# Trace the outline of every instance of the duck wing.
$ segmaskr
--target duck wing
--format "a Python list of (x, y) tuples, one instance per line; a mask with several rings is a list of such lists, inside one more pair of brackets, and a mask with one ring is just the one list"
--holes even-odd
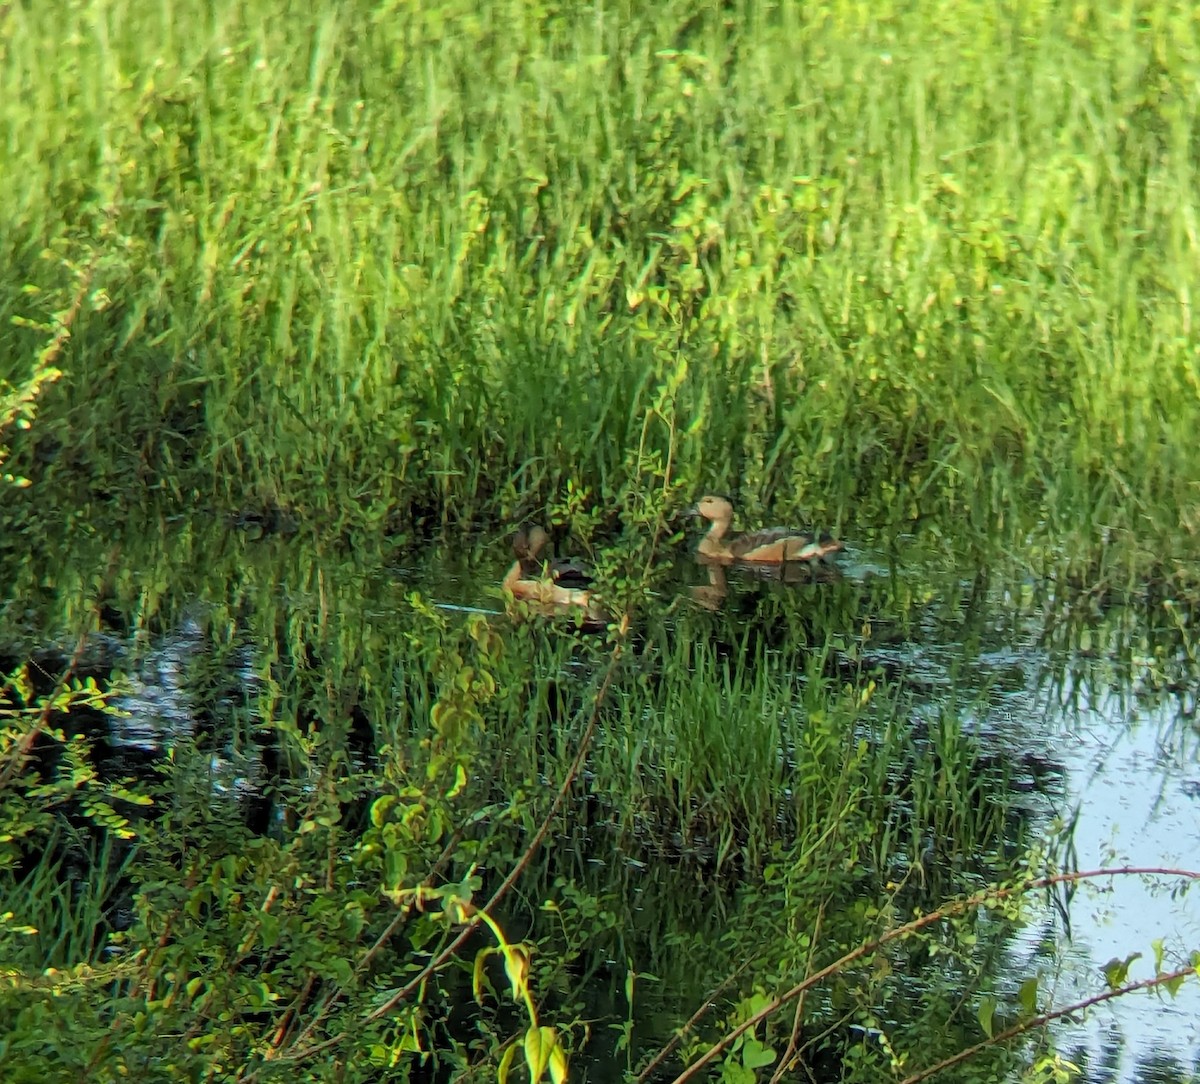
[(581, 589), (586, 588), (592, 584), (593, 578), (587, 566), (576, 558), (566, 560), (555, 560), (550, 565), (550, 573), (556, 585), (571, 589)]
[(818, 560), (842, 548), (842, 543), (826, 533), (819, 535), (787, 528), (776, 527), (746, 533), (731, 541), (729, 549), (734, 560), (780, 563), (792, 561), (809, 561)]

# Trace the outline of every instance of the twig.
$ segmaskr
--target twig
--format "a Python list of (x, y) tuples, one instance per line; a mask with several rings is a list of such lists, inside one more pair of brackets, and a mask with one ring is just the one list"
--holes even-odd
[[(803, 993), (797, 997), (792, 1029), (787, 1046), (780, 1057), (776, 1070), (770, 1079), (769, 1084), (779, 1084), (788, 1065), (797, 1052), (802, 1029), (805, 994)], [(806, 970), (811, 968), (812, 960), (819, 937), (824, 914), (825, 905), (822, 901), (810, 941)]]
[[(396, 931), (408, 918), (409, 910), (405, 908), (398, 911), (372, 944), (363, 954), (353, 969), (352, 980), (364, 971)], [(314, 1014), (297, 1037), (289, 1044), (293, 1048), (299, 1047), (308, 1039), (346, 993), (346, 985), (340, 985), (324, 998)], [(454, 848), (462, 837), (462, 828), (455, 831), (422, 883), (429, 886), (449, 860)], [(287, 1056), (281, 1049), (282, 1042), (273, 1041), (263, 1060), (273, 1060), (280, 1056)], [(245, 1078), (247, 1082), (257, 1079), (257, 1072)]]
[[(378, 1019), (390, 1012), (450, 959), (471, 935), (482, 920), (481, 913), (490, 913), (507, 894), (527, 867), (546, 836), (584, 762), (599, 720), (600, 710), (610, 688), (624, 645), (619, 641), (614, 647), (608, 667), (599, 687), (588, 723), (580, 742), (580, 746), (546, 815), (523, 854), (489, 900), (483, 905), (450, 943), (414, 977), (365, 1018), (364, 1023)], [(299, 1050), (295, 1049), (281, 1056), (290, 1060), (309, 1057), (339, 1044), (350, 1036), (344, 1031), (314, 1046)]]
[[(546, 836), (584, 762), (599, 719), (600, 709), (610, 687), (623, 647), (619, 642), (615, 647), (608, 667), (597, 693), (592, 712), (577, 753), (545, 817), (520, 859), (480, 911), (490, 913), (507, 894), (527, 867)], [(374, 1020), (386, 1014), (453, 956), (483, 919), (477, 914), (470, 923), (466, 924), (457, 938), (395, 995), (368, 1016), (367, 1020)]]
[(973, 1056), (988, 1047), (1006, 1042), (1015, 1037), (1053, 1021), (1120, 996), (1151, 988), (1196, 975), (1198, 969), (1191, 966), (1167, 973), (1110, 990), (1057, 1010), (1040, 1015), (1006, 1029), (930, 1067), (903, 1079), (899, 1084), (917, 1084), (940, 1072)]
[(671, 1084), (682, 1084), (691, 1079), (706, 1065), (732, 1046), (740, 1036), (771, 1016), (781, 1007), (827, 977), (840, 971), (855, 961), (874, 953), (887, 944), (970, 909), (1057, 884), (1122, 875), (1175, 876), (1193, 880), (1200, 879), (1200, 872), (1159, 867), (1122, 867), (1052, 875), (1027, 881), (1019, 885), (989, 889), (960, 901), (955, 901), (892, 930), (872, 941), (864, 943), (779, 996), (724, 1036), (674, 1080)]
[(669, 1042), (663, 1047), (658, 1052), (639, 1074), (636, 1080), (638, 1084), (647, 1080), (649, 1076), (670, 1054), (688, 1033), (692, 1031), (701, 1018), (713, 1008), (713, 1003), (735, 979), (750, 966), (750, 960), (746, 960), (705, 997), (692, 1015), (675, 1033)]

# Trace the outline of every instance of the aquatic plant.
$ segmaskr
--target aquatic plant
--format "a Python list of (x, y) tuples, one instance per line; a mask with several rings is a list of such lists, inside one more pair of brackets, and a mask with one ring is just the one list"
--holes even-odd
[[(915, 1033), (931, 1062), (1007, 1030), (978, 970), (1009, 928), (907, 928), (912, 906), (949, 918), (945, 897), (982, 899), (1021, 851), (1004, 758), (985, 758), (969, 724), (989, 690), (963, 667), (930, 699), (886, 648), (919, 643), (1001, 582), (1062, 612), (1127, 592), (1178, 625), (1146, 665), (1128, 642), (1121, 662), (1149, 688), (1193, 685), (1197, 537), (1195, 164), (1191, 96), (1198, 26), (1188, 5), (861, 3), (430, 3), (98, 0), (87, 5), (0, 4), (0, 240), (0, 451), (8, 481), (0, 510), (0, 646), (7, 657), (0, 767), (1, 1061), (13, 1074), (369, 1081), (418, 1071), (490, 1077), (523, 1049), (535, 1074), (579, 1057), (612, 1021), (629, 1076), (639, 1071), (658, 983), (679, 993), (753, 961), (712, 1000), (740, 1034), (714, 1053), (732, 1079), (763, 1078), (824, 1042), (889, 1073)], [(863, 549), (851, 582), (775, 585), (737, 580), (692, 597), (670, 557), (688, 552), (674, 511), (708, 489), (733, 490), (749, 521), (820, 522)], [(190, 729), (162, 728), (138, 784), (101, 772), (115, 660), (91, 687), (57, 643), (120, 642), (130, 664), (187, 620), (200, 631)], [(493, 608), (495, 527), (535, 515), (592, 557), (611, 625), (595, 637), (453, 610)], [(975, 1001), (891, 993), (887, 950), (953, 961)], [(468, 571), (434, 603), (409, 582), (414, 542), (442, 543)], [(760, 1015), (841, 957), (828, 987), (800, 989), (792, 1024)], [(36, 654), (62, 687), (27, 689), (25, 662)], [(1066, 616), (1045, 634), (1083, 645), (1093, 628)], [(480, 996), (498, 959), (514, 998)], [(690, 1040), (689, 1058), (714, 1048), (719, 1024)], [(839, 1025), (860, 1027), (871, 1043), (840, 1043)], [(588, 1001), (607, 983), (619, 1012)]]
[(630, 449), (673, 459), (672, 476), (690, 489), (737, 488), (748, 514), (814, 520), (859, 537), (918, 529), (929, 545), (974, 550), (998, 535), (1039, 555), (1092, 553), (1117, 539), (1144, 563), (1160, 541), (1189, 546), (1196, 532), (1196, 375), (1191, 308), (1197, 270), (1187, 197), (1195, 188), (1184, 90), (1196, 29), (1185, 5), (1159, 0), (1136, 9), (1037, 3), (1010, 10), (835, 4), (739, 5), (736, 16), (686, 3), (598, 12), (592, 4), (522, 5), (315, 3), (282, 19), (273, 0), (152, 7), (110, 0), (93, 9), (5, 6), (0, 116), (5, 173), (15, 185), (0, 214), (9, 257), (0, 276), (0, 356), (24, 366), (71, 297), (74, 268), (93, 268), (92, 287), (61, 358), (68, 376), (44, 396), (41, 432), (13, 444), (17, 471), (70, 489), (80, 477), (115, 491), (148, 478), (180, 507), (291, 509), (301, 519), (352, 519), (356, 529), (412, 530), (499, 520), (579, 484), (606, 501), (631, 475)]
[[(739, 1020), (716, 1044), (684, 1043), (694, 1053), (686, 1069), (674, 1078), (674, 1084), (685, 1084), (718, 1058), (724, 1057), (725, 1075), (749, 1081), (758, 1079), (753, 1070), (776, 1066), (770, 1080), (784, 1079), (781, 1074), (803, 1062), (798, 1042), (803, 1020), (805, 996), (816, 987), (841, 976), (864, 960), (870, 962), (889, 944), (919, 937), (932, 927), (973, 918), (977, 912), (994, 909), (1006, 913), (1009, 919), (1019, 919), (1021, 898), (1053, 887), (1127, 876), (1160, 878), (1181, 883), (1184, 890), (1200, 877), (1200, 872), (1181, 869), (1123, 867), (1032, 876), (1015, 882), (992, 885), (968, 897), (949, 902), (889, 929), (877, 938), (859, 944), (823, 968), (808, 970), (803, 979), (776, 997), (759, 996), (741, 1007)], [(1001, 1020), (997, 998), (989, 994), (977, 999), (976, 1014), (981, 1040), (931, 1063), (928, 1048), (929, 1031), (921, 1032), (921, 1053), (898, 1050), (880, 1028), (859, 1028), (865, 1039), (859, 1045), (859, 1059), (848, 1059), (844, 1079), (879, 1079), (883, 1073), (905, 1084), (917, 1084), (1041, 1028), (1054, 1021), (1113, 999), (1156, 990), (1175, 996), (1186, 981), (1200, 977), (1200, 951), (1193, 951), (1187, 960), (1167, 961), (1161, 940), (1153, 944), (1154, 975), (1132, 982), (1128, 972), (1141, 953), (1111, 962), (1105, 969), (1106, 990), (1075, 1003), (1052, 1009), (1041, 1008), (1042, 993), (1037, 975), (1021, 982), (1015, 1014)], [(755, 1039), (756, 1029), (794, 1002), (796, 1007), (791, 1037), (782, 1053)], [(1079, 1070), (1054, 1053), (1037, 1058), (1031, 1079), (1070, 1079)], [(638, 1082), (648, 1080), (679, 1042), (678, 1036), (637, 1075)]]

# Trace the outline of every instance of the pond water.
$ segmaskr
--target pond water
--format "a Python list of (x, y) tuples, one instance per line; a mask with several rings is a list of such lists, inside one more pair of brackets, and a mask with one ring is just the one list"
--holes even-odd
[[(1139, 702), (1120, 687), (1083, 687), (1077, 702), (1057, 716), (1060, 741), (1068, 750), (1065, 792), (1074, 826), (1070, 835), (1073, 863), (1081, 869), (1121, 866), (1195, 870), (1200, 850), (1200, 779), (1191, 695)], [(1047, 915), (1046, 924), (1056, 935), (1061, 965), (1055, 980), (1056, 998), (1068, 1003), (1094, 996), (1106, 988), (1103, 970), (1108, 961), (1142, 953), (1128, 970), (1131, 981), (1154, 975), (1153, 940), (1162, 939), (1165, 970), (1183, 967), (1200, 942), (1200, 897), (1196, 890), (1179, 894), (1177, 878), (1126, 876), (1094, 882), (1077, 892), (1066, 909), (1070, 931)], [(1188, 981), (1176, 994), (1142, 992), (1093, 1009), (1082, 1023), (1058, 1025), (1058, 1042), (1095, 1084), (1120, 1081), (1169, 1082), (1200, 1078), (1200, 985)], [(1038, 949), (1031, 936), (1023, 944), (1031, 957)], [(1054, 702), (1045, 701), (1046, 718), (1055, 719)]]
[[(663, 607), (687, 607), (692, 629), (728, 639), (747, 623), (788, 630), (780, 615), (800, 610), (837, 624), (834, 663), (903, 688), (914, 725), (929, 724), (952, 698), (983, 753), (1007, 765), (1008, 801), (1022, 813), (1027, 843), (1038, 838), (1064, 870), (1126, 865), (1194, 869), (1200, 866), (1200, 772), (1189, 617), (1182, 609), (1136, 590), (1100, 598), (1023, 575), (903, 568), (862, 553), (845, 555), (839, 573), (787, 583), (739, 573), (718, 579), (684, 561), (662, 591)], [(256, 641), (254, 633), (301, 619), (312, 638), (351, 640), (363, 657), (399, 633), (393, 613), (403, 595), (418, 590), (452, 620), (483, 611), (504, 625), (503, 602), (494, 590), (508, 560), (493, 542), (456, 561), (434, 551), (418, 560), (298, 557), (293, 540), (277, 537), (255, 542), (234, 531), (207, 532), (170, 524), (147, 553), (113, 571), (105, 546), (58, 575), (27, 567), (13, 579), (26, 585), (1, 612), (0, 651), (10, 663), (65, 642), (85, 605), (68, 601), (73, 589), (84, 595), (98, 568), (109, 568), (114, 631), (95, 638), (93, 651), (129, 676), (122, 717), (111, 719), (106, 753), (123, 764), (150, 759), (203, 726), (252, 714), (261, 682), (279, 648)], [(1179, 881), (1125, 876), (1040, 899), (1029, 924), (1006, 948), (1010, 994), (1024, 977), (1038, 973), (1056, 1008), (1104, 991), (1103, 964), (1141, 952), (1130, 979), (1153, 975), (1152, 939), (1163, 939), (1168, 969), (1200, 945), (1198, 892), (1175, 892)], [(1094, 1008), (1081, 1019), (1052, 1025), (1058, 1049), (1081, 1065), (1088, 1084), (1187, 1081), (1200, 1072), (1200, 983), (1189, 982), (1175, 999), (1142, 993)], [(656, 867), (664, 855), (632, 854), (605, 875), (621, 880), (635, 913), (651, 927), (696, 924), (696, 901)], [(261, 786), (262, 760), (249, 748), (231, 745), (212, 753), (212, 791), (238, 801), (253, 801)], [(650, 991), (636, 1025), (648, 1036), (665, 1036), (698, 999), (695, 988)], [(560, 840), (556, 860), (600, 869), (586, 842)], [(665, 949), (655, 966), (682, 975), (689, 966)], [(614, 979), (597, 977), (596, 1005), (610, 1001)], [(737, 902), (731, 895), (713, 921), (736, 921)], [(591, 1063), (591, 1080), (610, 1072), (603, 1059)], [(218, 674), (196, 664), (211, 656)]]
[[(1128, 605), (1094, 606), (1072, 591), (1038, 597), (1027, 582), (1003, 585), (988, 594), (993, 633), (972, 658), (978, 673), (1002, 672), (1006, 680), (991, 683), (973, 721), (984, 745), (1015, 761), (1040, 768), (1013, 783), (1024, 792), (1037, 829), (1063, 870), (1133, 867), (1195, 872), (1200, 848), (1200, 733), (1197, 729), (1195, 667), (1187, 616), (1168, 600), (1126, 599)], [(1139, 952), (1127, 982), (1154, 976), (1154, 939), (1162, 940), (1164, 971), (1185, 967), (1200, 943), (1200, 891), (1178, 876), (1128, 875), (1092, 881), (1047, 900), (1011, 948), (1012, 993), (1020, 977), (1039, 974), (1056, 1007), (1081, 1002), (1106, 991), (1105, 965)], [(1200, 983), (1186, 982), (1174, 997), (1158, 990), (1118, 998), (1052, 1025), (1057, 1046), (1090, 1084), (1169, 1084), (1200, 1079)], [(893, 654), (934, 687), (951, 685), (953, 671), (972, 656), (960, 638), (944, 634), (942, 642), (904, 645)], [(1052, 767), (1053, 786), (1042, 785)]]

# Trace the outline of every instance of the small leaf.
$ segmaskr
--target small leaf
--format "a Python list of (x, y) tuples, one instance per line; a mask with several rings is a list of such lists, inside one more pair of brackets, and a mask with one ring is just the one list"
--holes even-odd
[(555, 1043), (550, 1055), (549, 1067), (552, 1084), (563, 1084), (568, 1078), (568, 1063), (565, 1051), (556, 1038)]
[(456, 765), (456, 776), (455, 783), (447, 793), (447, 799), (452, 799), (458, 796), (466, 786), (468, 780), (466, 771), (464, 766), (461, 762)]
[(485, 974), (484, 967), (488, 956), (493, 950), (485, 948), (476, 953), (473, 971), (472, 982), (473, 995), (478, 1004), (483, 1005), (483, 986)]
[(989, 1039), (993, 1037), (993, 1026), (994, 1016), (997, 1005), (995, 998), (989, 995), (981, 1000), (977, 1012), (977, 1016), (980, 1026), (984, 1033)]
[(508, 1075), (517, 1051), (517, 1047), (514, 1042), (506, 1048), (497, 1068), (497, 1084), (507, 1084)]
[(742, 1062), (746, 1069), (754, 1070), (773, 1063), (776, 1057), (775, 1052), (751, 1035), (746, 1038), (742, 1050)]
[(1035, 1016), (1037, 1009), (1038, 985), (1038, 978), (1034, 976), (1025, 980), (1021, 985), (1018, 992), (1018, 999), (1025, 1016), (1030, 1017)]
[(394, 805), (397, 799), (395, 795), (385, 795), (374, 802), (371, 807), (370, 818), (374, 827), (381, 827), (386, 820), (389, 811), (392, 805)]
[(1109, 987), (1114, 989), (1119, 987), (1126, 981), (1130, 967), (1134, 962), (1142, 957), (1142, 953), (1137, 952), (1131, 954), (1123, 960), (1113, 958), (1104, 965), (1102, 969)]
[(514, 998), (519, 1000), (523, 997), (527, 987), (527, 982), (530, 960), (528, 949), (522, 945), (506, 945), (503, 949), (505, 961), (505, 969), (510, 982)]
[(524, 1042), (524, 1052), (532, 1084), (541, 1080), (545, 1072), (556, 1037), (552, 1028), (531, 1025), (526, 1034)]
[(1164, 944), (1162, 938), (1152, 940), (1152, 946), (1154, 954), (1156, 975), (1162, 973), (1162, 967), (1164, 956)]

